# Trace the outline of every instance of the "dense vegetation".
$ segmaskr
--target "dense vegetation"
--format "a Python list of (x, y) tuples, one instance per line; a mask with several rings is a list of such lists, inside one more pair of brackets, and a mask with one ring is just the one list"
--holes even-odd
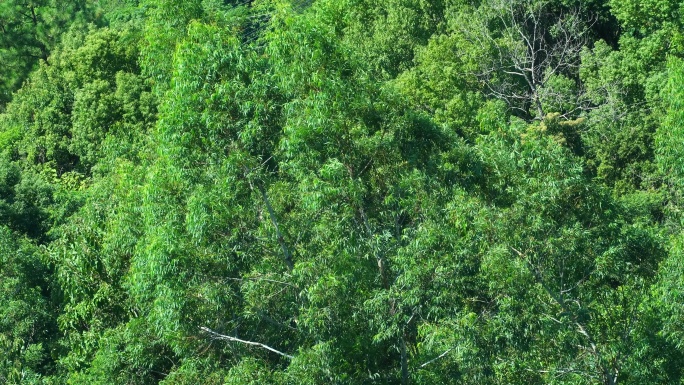
[(684, 384), (684, 0), (643, 0), (1, 0), (0, 13), (0, 384)]

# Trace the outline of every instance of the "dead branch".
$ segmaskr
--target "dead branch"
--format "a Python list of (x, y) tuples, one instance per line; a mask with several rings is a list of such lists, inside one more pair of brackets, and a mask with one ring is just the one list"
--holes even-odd
[(226, 335), (221, 334), (214, 331), (206, 327), (199, 327), (199, 329), (208, 334), (215, 340), (224, 340), (232, 342), (237, 342), (248, 345), (256, 346), (265, 349), (292, 360), (294, 356), (284, 353), (269, 346), (258, 342), (249, 341)]
[(422, 368), (444, 357), (450, 352), (454, 349), (452, 348), (450, 348), (438, 356), (420, 365), (419, 367)]

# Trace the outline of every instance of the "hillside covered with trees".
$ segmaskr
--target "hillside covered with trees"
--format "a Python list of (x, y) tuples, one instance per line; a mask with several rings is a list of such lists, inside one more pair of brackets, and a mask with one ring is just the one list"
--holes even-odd
[(1, 0), (0, 13), (0, 384), (188, 384), (290, 385), (323, 384), (534, 384), (684, 384), (684, 0)]

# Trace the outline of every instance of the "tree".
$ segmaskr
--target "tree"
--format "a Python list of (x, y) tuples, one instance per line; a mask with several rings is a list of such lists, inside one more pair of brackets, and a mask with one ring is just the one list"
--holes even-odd
[(550, 1), (519, 2), (518, 1), (486, 1), (477, 11), (484, 14), (480, 17), (473, 17), (473, 13), (464, 13), (458, 21), (459, 29), (472, 44), (484, 50), (484, 59), (473, 74), (485, 84), (485, 93), (494, 98), (506, 101), (509, 107), (526, 118), (543, 119), (547, 113), (558, 112), (569, 117), (576, 116), (582, 106), (581, 96), (576, 88), (576, 84), (581, 50), (589, 41), (589, 29), (593, 22), (592, 15), (586, 15), (580, 7), (566, 7)]
[(54, 188), (41, 176), (26, 172), (22, 172), (20, 164), (13, 162), (2, 156), (0, 160), (0, 215), (3, 225), (19, 233), (33, 238), (39, 241), (45, 241), (46, 234), (49, 229), (47, 223), (49, 216), (49, 211), (54, 201)]
[(0, 7), (0, 55), (4, 68), (3, 79), (0, 85), (0, 111), (12, 97), (12, 92), (19, 88), (30, 72), (39, 61), (48, 62), (51, 50), (59, 43), (62, 34), (68, 30), (73, 23), (77, 22), (81, 23), (81, 29), (86, 22), (95, 20), (94, 16), (86, 1), (40, 0), (36, 1), (18, 0), (3, 1)]
[(0, 116), (0, 273), (0, 345), (0, 382), (95, 384), (444, 384), (605, 384), (679, 383), (683, 377), (681, 282), (682, 277), (680, 123), (679, 5), (658, 0), (611, 2), (598, 0), (472, 1), (383, 0), (181, 1), (101, 0), (96, 5), (109, 26), (74, 27), (60, 35)]
[(42, 384), (45, 378), (54, 373), (55, 365), (51, 352), (56, 348), (56, 310), (52, 301), (50, 280), (51, 276), (50, 270), (44, 263), (40, 250), (28, 240), (3, 226), (0, 229), (0, 342), (3, 354), (0, 358), (0, 380), (8, 384)]
[(155, 117), (156, 110), (155, 103), (144, 80), (138, 76), (136, 33), (131, 30), (116, 31), (105, 28), (87, 33), (77, 31), (65, 35), (64, 44), (53, 53), (51, 65), (41, 65), (32, 75), (28, 83), (18, 93), (3, 116), (1, 131), (22, 133), (12, 143), (15, 156), (25, 157), (27, 164), (38, 165), (58, 179), (64, 174), (82, 178), (89, 176), (95, 163), (105, 155), (101, 150), (108, 137), (115, 136), (125, 141), (130, 131), (145, 130)]

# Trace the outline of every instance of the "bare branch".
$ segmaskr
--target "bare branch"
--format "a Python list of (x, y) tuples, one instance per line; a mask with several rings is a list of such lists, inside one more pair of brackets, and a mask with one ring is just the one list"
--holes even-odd
[(438, 356), (420, 365), (419, 367), (422, 368), (444, 357), (450, 352), (454, 349), (452, 348), (450, 348)]
[(273, 348), (262, 343), (244, 340), (234, 337), (218, 333), (206, 327), (199, 327), (200, 330), (209, 334), (213, 339), (230, 341), (231, 342), (237, 342), (248, 345), (256, 346), (265, 349), (292, 360), (294, 356), (287, 354)]
[[(486, 21), (477, 20), (463, 22), (458, 28), (467, 41), (477, 44), (493, 53), (489, 59), (480, 62), (482, 67), (474, 75), (485, 85), (490, 97), (505, 101), (511, 110), (521, 111), (526, 116), (532, 115), (535, 119), (542, 120), (547, 112), (556, 112), (564, 116), (571, 116), (575, 112), (584, 110), (582, 99), (567, 95), (550, 95), (545, 88), (549, 80), (558, 74), (575, 78), (579, 67), (581, 50), (586, 45), (588, 28), (595, 22), (595, 16), (583, 21), (581, 5), (555, 14), (550, 11), (548, 2), (531, 4), (520, 0), (489, 0), (486, 4), (492, 12), (489, 20), (495, 20), (502, 30), (493, 31)], [(558, 108), (563, 111), (544, 111), (547, 102)]]

